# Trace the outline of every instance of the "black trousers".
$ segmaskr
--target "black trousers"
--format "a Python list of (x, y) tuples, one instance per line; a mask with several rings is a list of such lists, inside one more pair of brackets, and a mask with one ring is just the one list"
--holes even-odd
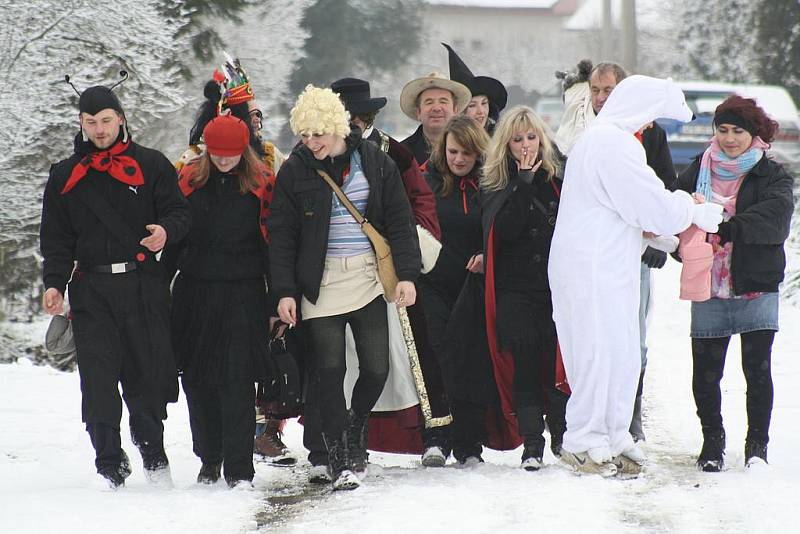
[[(417, 281), (419, 306), (421, 304), (427, 329), (429, 345), (434, 355), (438, 358), (442, 354), (445, 334), (452, 309), (453, 309), (457, 295), (448, 295), (444, 289), (432, 285), (427, 277), (423, 276)], [(451, 424), (432, 428), (423, 428), (421, 432), (424, 448), (439, 446), (447, 457), (451, 450), (452, 433)]]
[(389, 358), (388, 323), (384, 297), (378, 297), (358, 310), (343, 314), (306, 320), (306, 325), (311, 341), (314, 362), (315, 380), (309, 387), (317, 387), (316, 397), (320, 411), (322, 432), (330, 436), (341, 436), (348, 423), (348, 418), (343, 386), (346, 367), (345, 328), (347, 324), (351, 325), (359, 361), (359, 376), (354, 387), (351, 406), (354, 412), (363, 415), (370, 412), (379, 398), (388, 376)]
[(479, 456), (482, 452), (482, 445), (487, 441), (486, 420), (486, 406), (463, 399), (452, 399), (451, 404), (451, 412), (454, 420), (451, 426), (452, 452), (456, 459), (462, 462), (471, 456)]
[[(771, 352), (775, 331), (771, 330), (762, 330), (741, 334), (742, 367), (747, 384), (746, 399), (746, 406), (748, 421), (747, 439), (767, 442), (773, 402), (773, 384), (771, 374)], [(723, 373), (727, 349), (731, 336), (719, 338), (692, 338), (693, 369), (692, 388), (697, 410), (704, 433), (722, 429), (721, 400), (720, 383)]]
[[(163, 450), (163, 420), (167, 417), (166, 404), (177, 400), (177, 376), (169, 336), (168, 288), (166, 282), (155, 276), (136, 271), (123, 274), (76, 273), (69, 285), (69, 292), (82, 396), (82, 417), (96, 452), (95, 467), (120, 465), (121, 453), (119, 432), (123, 399), (128, 407), (132, 439), (142, 454), (146, 468), (152, 459), (165, 458)], [(121, 383), (122, 397), (118, 391)]]
[(183, 388), (186, 395), (189, 412), (194, 453), (206, 464), (223, 464), (224, 478), (229, 481), (252, 480), (254, 476), (253, 455), (253, 437), (255, 430), (255, 388), (253, 383), (233, 383), (222, 385), (195, 384), (182, 379)]

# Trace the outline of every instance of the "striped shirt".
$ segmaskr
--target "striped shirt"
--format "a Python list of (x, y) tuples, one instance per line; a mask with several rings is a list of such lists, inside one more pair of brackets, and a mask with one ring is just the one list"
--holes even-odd
[[(372, 249), (368, 238), (359, 225), (334, 193), (332, 197), (332, 207), (327, 249), (327, 257), (349, 257), (364, 254)], [(350, 160), (350, 170), (341, 188), (345, 194), (362, 215), (366, 212), (369, 191), (369, 184), (363, 172), (360, 155), (357, 151), (353, 151)]]

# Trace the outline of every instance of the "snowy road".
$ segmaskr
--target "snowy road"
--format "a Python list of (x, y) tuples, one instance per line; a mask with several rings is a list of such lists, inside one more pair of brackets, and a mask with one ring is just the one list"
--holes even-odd
[[(200, 464), (192, 454), (185, 400), (171, 406), (166, 428), (166, 443), (176, 488), (167, 490), (147, 487), (136, 453), (131, 455), (135, 470), (123, 491), (106, 490), (93, 474), (91, 445), (80, 423), (79, 376), (21, 363), (0, 367), (0, 533), (226, 533), (257, 532), (307, 533), (392, 532), (635, 532), (785, 532), (794, 530), (800, 475), (800, 434), (797, 423), (800, 419), (800, 310), (784, 304), (781, 310), (781, 330), (772, 353), (776, 393), (769, 466), (745, 471), (742, 464), (745, 428), (744, 387), (737, 339), (732, 342), (723, 387), (723, 414), (728, 435), (727, 470), (721, 474), (701, 474), (692, 466), (702, 439), (691, 396), (691, 361), (688, 335), (689, 305), (676, 300), (679, 267), (672, 261), (656, 278), (656, 310), (650, 336), (651, 347), (645, 393), (645, 426), (650, 463), (645, 474), (637, 480), (603, 480), (598, 477), (577, 477), (558, 466), (547, 450), (547, 468), (535, 474), (518, 469), (520, 452), (485, 452), (486, 464), (473, 468), (420, 469), (417, 457), (371, 454), (372, 469), (362, 489), (338, 494), (305, 483), (305, 464), (293, 469), (258, 465), (254, 490), (228, 490), (223, 484), (201, 488), (193, 482)], [(291, 423), (286, 442), (302, 456), (300, 425)], [(130, 453), (135, 451), (124, 428), (123, 445)]]

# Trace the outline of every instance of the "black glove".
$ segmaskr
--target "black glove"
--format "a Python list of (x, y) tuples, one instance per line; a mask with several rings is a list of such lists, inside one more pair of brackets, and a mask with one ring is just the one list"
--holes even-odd
[(667, 258), (667, 253), (649, 246), (648, 246), (642, 255), (641, 261), (650, 268), (655, 268), (660, 269), (665, 265)]
[(718, 230), (716, 234), (720, 237), (720, 245), (723, 245), (728, 242), (732, 241), (733, 237), (732, 235), (733, 231), (732, 225), (730, 221), (726, 221), (719, 224)]
[(521, 181), (529, 185), (533, 184), (534, 176), (534, 172), (530, 169), (521, 169), (518, 171), (518, 175)]

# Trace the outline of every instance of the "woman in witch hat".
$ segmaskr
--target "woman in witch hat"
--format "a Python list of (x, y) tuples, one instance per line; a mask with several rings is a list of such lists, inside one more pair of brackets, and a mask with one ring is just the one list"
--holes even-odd
[(503, 84), (497, 79), (485, 76), (475, 76), (453, 49), (447, 44), (441, 43), (448, 50), (450, 78), (467, 86), (473, 95), (464, 113), (474, 119), (492, 135), (500, 113), (505, 107), (507, 103), (507, 91)]

